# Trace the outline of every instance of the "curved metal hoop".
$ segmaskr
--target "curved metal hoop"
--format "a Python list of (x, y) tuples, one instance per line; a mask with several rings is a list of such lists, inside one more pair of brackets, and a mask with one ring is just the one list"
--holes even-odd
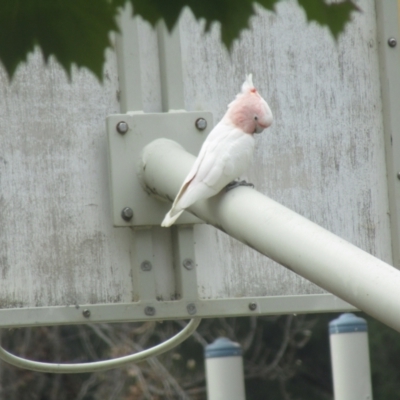
[(29, 360), (13, 355), (0, 346), (0, 359), (14, 366), (38, 372), (53, 373), (84, 373), (108, 370), (116, 368), (129, 363), (142, 361), (150, 357), (157, 356), (175, 347), (189, 337), (197, 328), (201, 321), (201, 318), (193, 318), (185, 327), (182, 331), (166, 341), (158, 345), (134, 354), (109, 360), (95, 362), (76, 364), (59, 364), (39, 362)]

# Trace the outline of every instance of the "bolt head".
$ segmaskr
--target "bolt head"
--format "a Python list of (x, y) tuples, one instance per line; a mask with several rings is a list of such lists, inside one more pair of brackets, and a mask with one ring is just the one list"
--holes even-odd
[(121, 215), (121, 217), (126, 221), (128, 222), (129, 221), (133, 218), (133, 211), (130, 207), (126, 207), (122, 210)]
[(123, 134), (127, 133), (129, 129), (129, 128), (128, 124), (124, 121), (120, 121), (116, 126), (116, 129), (118, 133)]
[(144, 312), (147, 316), (154, 316), (156, 312), (155, 308), (150, 306), (146, 306), (148, 307), (145, 307)]
[(199, 118), (195, 121), (195, 125), (198, 130), (202, 130), (206, 129), (207, 125), (207, 121), (203, 118)]
[(186, 258), (188, 259), (184, 259), (182, 265), (183, 263), (184, 268), (186, 268), (188, 270), (192, 270), (195, 266), (194, 260)]
[(257, 309), (257, 304), (254, 302), (250, 302), (248, 306), (251, 311), (253, 311)]
[(141, 263), (141, 270), (144, 271), (150, 271), (152, 268), (152, 263), (146, 260)]
[(196, 307), (194, 303), (191, 303), (187, 305), (187, 310), (189, 315), (195, 315), (197, 311)]
[(86, 318), (90, 318), (91, 314), (90, 310), (89, 309), (85, 309), (82, 311), (82, 315)]
[(388, 39), (388, 45), (393, 48), (396, 47), (397, 43), (397, 40), (393, 37), (392, 37)]

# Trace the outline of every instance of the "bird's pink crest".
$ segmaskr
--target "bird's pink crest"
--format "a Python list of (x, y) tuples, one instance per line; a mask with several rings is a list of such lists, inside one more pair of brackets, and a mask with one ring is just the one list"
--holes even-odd
[(253, 93), (257, 91), (256, 90), (252, 81), (252, 74), (250, 74), (246, 76), (246, 79), (242, 85), (241, 90), (242, 93), (253, 92)]
[(272, 113), (267, 103), (266, 102), (257, 91), (252, 82), (252, 76), (250, 73), (246, 78), (245, 82), (242, 85), (241, 92), (237, 95), (235, 100), (228, 105), (227, 117), (233, 124), (247, 133), (251, 134), (260, 132), (271, 125), (272, 121)]

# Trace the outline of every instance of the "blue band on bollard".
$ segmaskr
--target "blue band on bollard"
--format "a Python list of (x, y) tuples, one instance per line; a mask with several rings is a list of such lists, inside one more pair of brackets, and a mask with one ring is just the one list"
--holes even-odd
[(205, 354), (205, 358), (216, 358), (220, 357), (241, 356), (242, 354), (242, 350), (240, 344), (231, 341), (227, 338), (217, 338), (213, 343), (206, 346), (204, 354)]
[(346, 333), (357, 332), (367, 332), (367, 324), (366, 320), (351, 313), (346, 313), (341, 315), (341, 316), (334, 320), (329, 323), (329, 333), (332, 334)]

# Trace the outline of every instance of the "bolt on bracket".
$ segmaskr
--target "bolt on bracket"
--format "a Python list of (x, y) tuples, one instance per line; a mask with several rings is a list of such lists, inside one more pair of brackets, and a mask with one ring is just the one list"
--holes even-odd
[[(163, 203), (154, 198), (157, 194), (153, 188), (142, 188), (137, 175), (142, 149), (152, 141), (161, 137), (173, 140), (181, 144), (185, 149), (196, 156), (213, 125), (212, 112), (196, 112), (176, 111), (166, 113), (147, 113), (142, 112), (110, 115), (107, 119), (107, 127), (109, 143), (109, 150), (113, 223), (115, 227), (125, 227), (130, 226), (134, 227), (160, 225), (171, 204), (167, 202)], [(184, 213), (178, 220), (176, 224), (187, 224), (200, 223), (201, 221), (188, 213)]]

